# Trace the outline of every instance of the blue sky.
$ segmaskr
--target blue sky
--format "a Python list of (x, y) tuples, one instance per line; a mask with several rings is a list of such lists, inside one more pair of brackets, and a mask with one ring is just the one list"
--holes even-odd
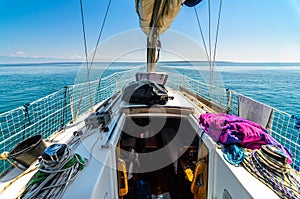
[[(300, 62), (300, 1), (296, 0), (223, 0), (222, 14), (216, 60), (252, 62)], [(59, 60), (83, 60), (84, 52), (79, 0), (0, 0), (0, 58), (15, 59), (19, 57), (28, 58), (53, 58)], [(112, 4), (103, 33), (100, 57), (106, 57), (111, 53), (124, 54), (127, 45), (136, 49), (146, 47), (146, 37), (139, 28), (139, 24), (135, 9), (134, 0), (112, 0)], [(165, 59), (172, 59), (172, 51), (185, 57), (191, 55), (192, 59), (204, 59), (203, 52), (193, 45), (203, 45), (193, 9), (184, 6), (170, 29), (161, 36), (162, 44), (165, 51)], [(108, 0), (83, 0), (89, 53), (95, 46), (99, 30), (103, 19)], [(208, 43), (208, 35), (207, 0), (203, 1), (197, 8), (206, 38)], [(218, 0), (211, 0), (212, 8), (212, 33), (215, 32)], [(130, 52), (128, 57), (133, 58), (138, 55)], [(142, 52), (139, 56), (140, 60), (145, 60)], [(123, 50), (119, 52), (120, 44)], [(121, 37), (125, 40), (121, 44)], [(105, 51), (104, 46), (109, 46)]]

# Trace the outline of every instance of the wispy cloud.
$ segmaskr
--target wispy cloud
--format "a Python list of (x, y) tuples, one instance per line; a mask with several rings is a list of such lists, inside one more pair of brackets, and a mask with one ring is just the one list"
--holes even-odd
[(70, 57), (66, 58), (59, 57), (61, 58), (53, 57), (48, 57), (33, 55), (35, 56), (28, 55), (25, 51), (21, 50), (19, 50), (9, 55), (0, 55), (0, 64), (4, 64), (11, 63), (15, 64), (16, 63), (37, 63), (56, 62), (67, 62), (82, 61), (83, 59), (83, 57), (79, 55), (74, 55)]
[(55, 62), (73, 61), (75, 61), (71, 59), (57, 58), (46, 57), (36, 56), (29, 56), (23, 51), (16, 51), (15, 53), (11, 54), (8, 56), (1, 56), (0, 54), (0, 64), (5, 64), (26, 63), (38, 63)]
[(80, 60), (84, 59), (84, 57), (80, 55), (73, 55), (69, 58), (72, 60)]
[(27, 57), (26, 53), (25, 52), (20, 50), (21, 51), (16, 51), (15, 53), (10, 55), (10, 57)]

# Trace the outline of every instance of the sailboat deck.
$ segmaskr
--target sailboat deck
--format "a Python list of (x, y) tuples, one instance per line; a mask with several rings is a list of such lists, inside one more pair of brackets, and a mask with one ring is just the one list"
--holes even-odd
[[(166, 105), (158, 105), (150, 107), (145, 105), (131, 104), (121, 101), (119, 96), (115, 98), (111, 109), (112, 117), (108, 127), (108, 131), (98, 128), (86, 128), (84, 120), (91, 112), (86, 113), (81, 115), (72, 123), (67, 124), (63, 130), (51, 136), (45, 140), (48, 145), (52, 143), (69, 143), (76, 153), (87, 159), (88, 163), (66, 190), (63, 198), (105, 198), (118, 198), (117, 184), (116, 161), (116, 153), (115, 149), (122, 133), (116, 126), (122, 126), (126, 118), (139, 116), (140, 117), (151, 116), (156, 117), (183, 118), (187, 120), (200, 138), (202, 132), (198, 124), (197, 117), (202, 113), (211, 111), (194, 96), (169, 88), (169, 96), (175, 97), (169, 100)], [(243, 168), (233, 166), (227, 163), (217, 145), (208, 135), (203, 134), (203, 141), (210, 152), (209, 158), (211, 166), (209, 172), (208, 198), (220, 197), (221, 198), (225, 188), (233, 198), (279, 198), (276, 194), (265, 185), (255, 178)], [(13, 183), (0, 193), (0, 197), (7, 198), (13, 198), (17, 197), (22, 189), (34, 172), (32, 172), (18, 179)], [(10, 183), (10, 180), (19, 175), (21, 171), (17, 169), (12, 169), (5, 175), (0, 178), (0, 190)], [(241, 191), (236, 192), (238, 186)], [(81, 135), (79, 140), (76, 134)], [(34, 163), (29, 169), (34, 168)], [(170, 148), (170, 151), (174, 150)]]

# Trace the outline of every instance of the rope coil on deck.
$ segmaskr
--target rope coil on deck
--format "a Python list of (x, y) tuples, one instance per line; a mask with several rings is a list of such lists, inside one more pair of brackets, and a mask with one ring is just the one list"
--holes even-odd
[[(29, 199), (30, 198), (61, 198), (69, 182), (73, 181), (77, 175), (79, 170), (82, 170), (85, 165), (86, 165), (86, 161), (78, 154), (74, 154), (73, 151), (68, 148), (66, 148), (62, 156), (57, 159), (51, 157), (50, 160), (44, 158), (40, 161), (40, 165), (37, 172), (30, 180), (27, 184), (23, 192), (19, 198)], [(58, 157), (57, 155), (53, 157)]]
[(300, 186), (300, 177), (298, 172), (294, 170), (287, 164), (283, 164), (277, 161), (271, 161), (269, 157), (264, 153), (260, 150), (256, 150), (251, 153), (247, 154), (244, 161), (241, 163), (246, 170), (271, 189), (281, 198), (287, 199), (289, 198), (296, 199), (300, 199), (300, 192), (299, 194)]
[(224, 146), (223, 152), (223, 156), (226, 161), (231, 164), (237, 166), (241, 163), (242, 163), (245, 158), (245, 153), (243, 149), (241, 149), (236, 145), (227, 145), (229, 146)]

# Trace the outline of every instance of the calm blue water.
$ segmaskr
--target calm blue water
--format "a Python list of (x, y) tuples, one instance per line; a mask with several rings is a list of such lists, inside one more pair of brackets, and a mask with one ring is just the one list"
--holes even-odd
[[(276, 108), (292, 114), (300, 113), (300, 63), (296, 64), (286, 64), (270, 63), (266, 64), (260, 63), (251, 64), (231, 63), (225, 63), (219, 62), (215, 68), (214, 79), (226, 88), (232, 89), (259, 101), (261, 101)], [(79, 63), (49, 63), (45, 64), (20, 64), (0, 65), (0, 113), (13, 109), (43, 97), (60, 89), (67, 85), (79, 82), (86, 80), (86, 66)], [(162, 63), (162, 65), (190, 76), (207, 81), (209, 76), (209, 72), (205, 63), (196, 62), (192, 64), (184, 62), (174, 62), (172, 63)], [(137, 66), (142, 63), (114, 63), (107, 68), (107, 63), (97, 63), (92, 69), (90, 79), (97, 79), (102, 76), (105, 76), (114, 72), (129, 69), (132, 67)]]

